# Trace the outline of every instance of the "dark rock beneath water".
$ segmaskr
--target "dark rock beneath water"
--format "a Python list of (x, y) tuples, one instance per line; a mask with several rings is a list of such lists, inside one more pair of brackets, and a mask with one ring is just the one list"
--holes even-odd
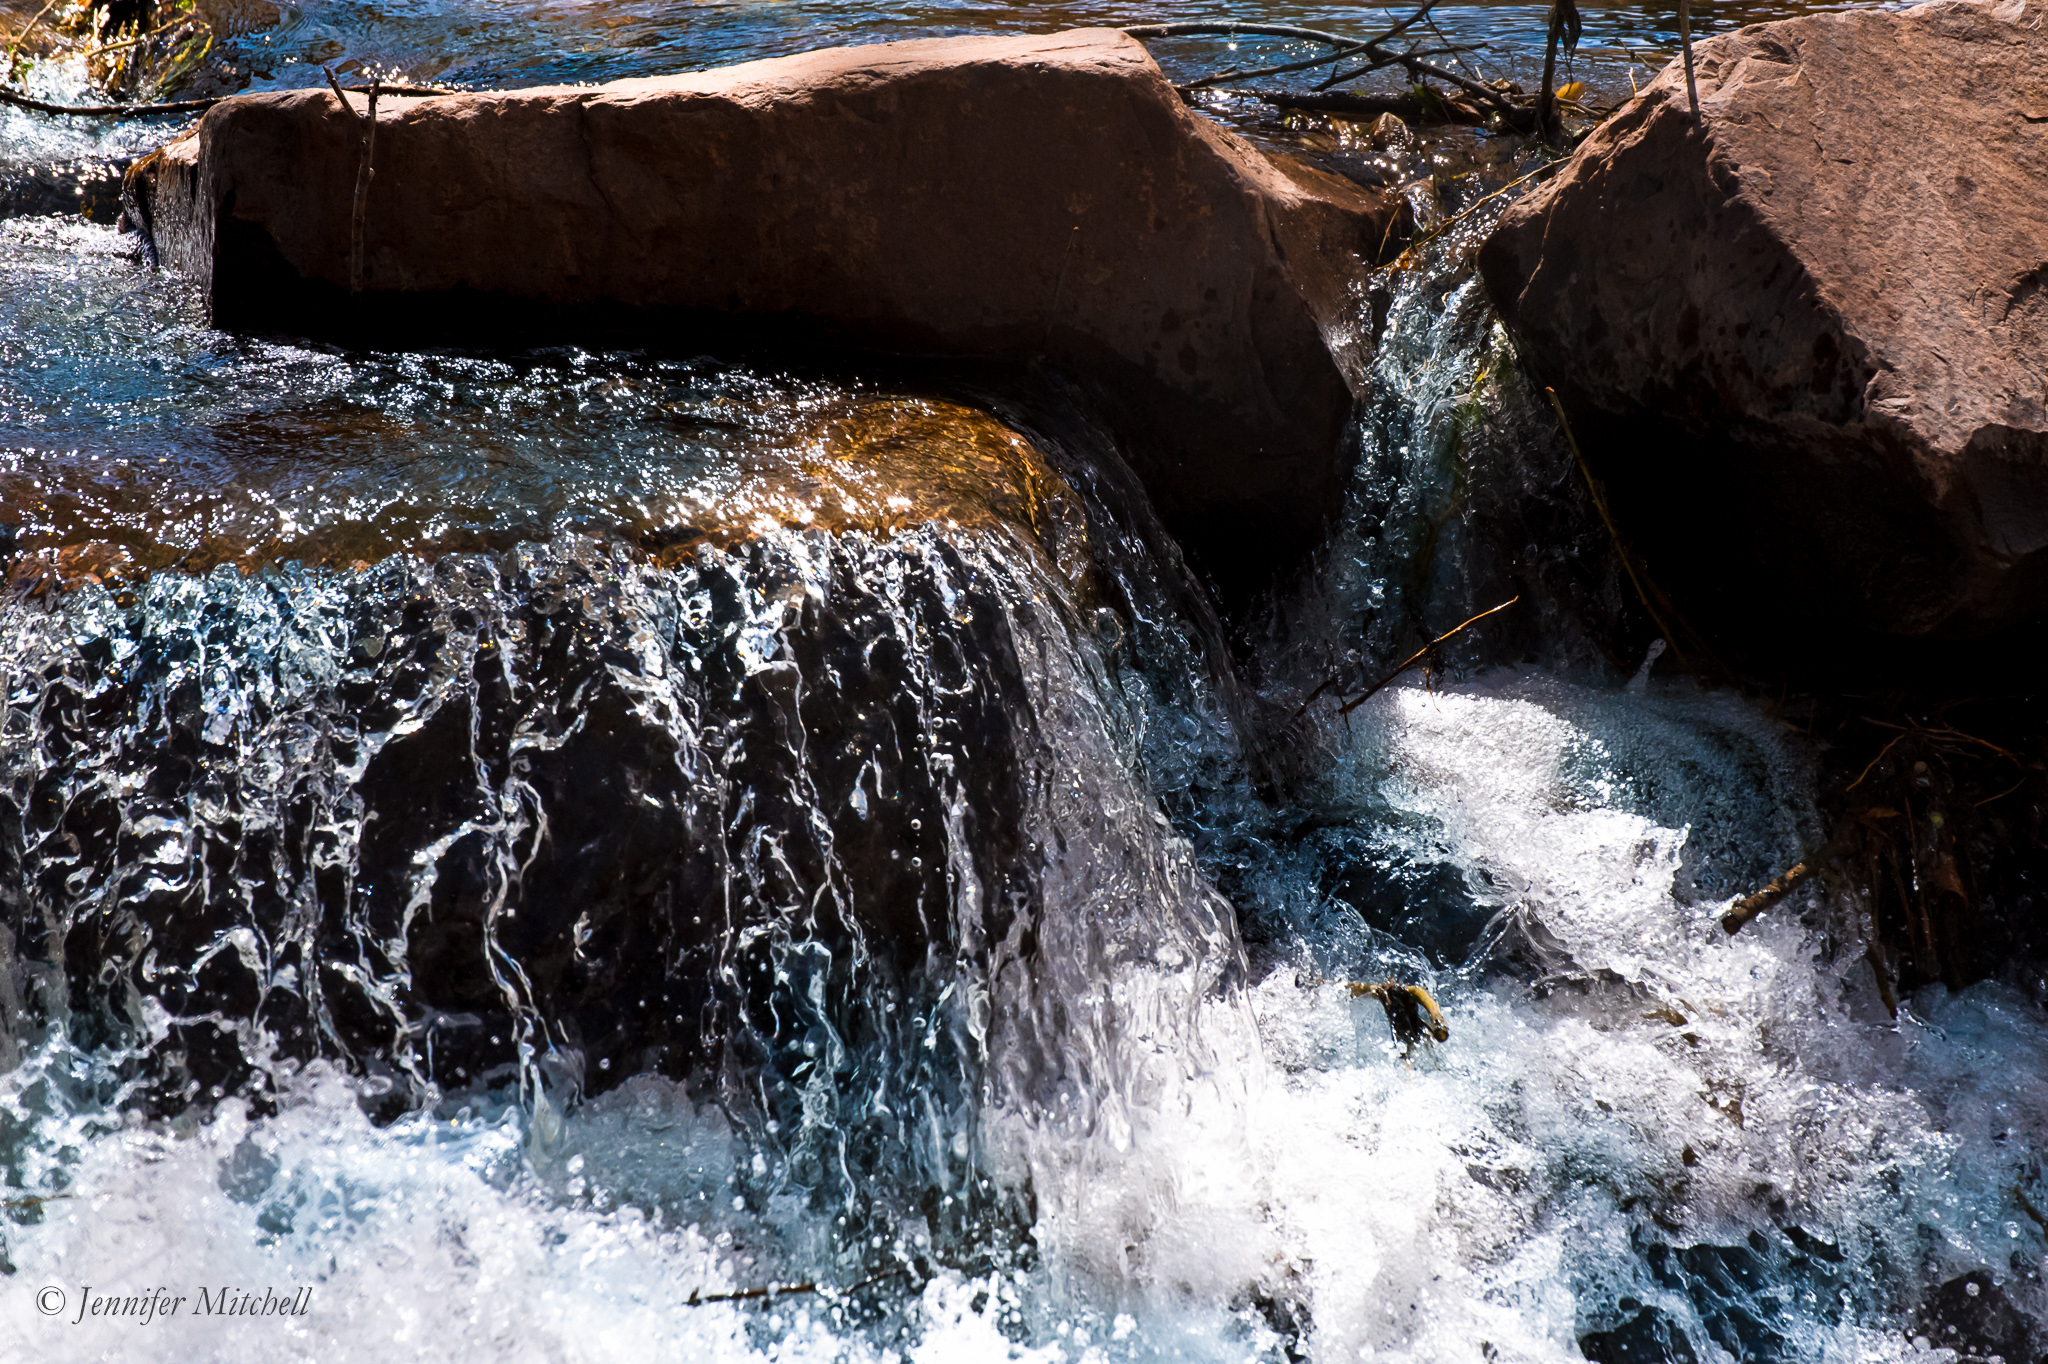
[(1590, 1332), (1580, 1337), (1579, 1346), (1584, 1357), (1595, 1364), (1696, 1364), (1697, 1356), (1683, 1331), (1656, 1307), (1640, 1306), (1636, 1314), (1610, 1330)]
[(326, 90), (239, 97), (210, 110), (193, 133), (137, 164), (128, 181), (128, 204), (164, 263), (205, 278), (219, 324), (388, 340), (455, 328), (486, 336), (623, 326), (728, 343), (743, 334), (954, 361), (1049, 362), (1093, 380), (1163, 516), (1186, 539), (1216, 545), (1218, 571), (1249, 571), (1303, 551), (1341, 494), (1339, 443), (1353, 402), (1343, 363), (1354, 269), (1392, 245), (1400, 204), (1321, 171), (1268, 156), (1189, 111), (1140, 44), (1108, 30), (1014, 38), (944, 39), (837, 49), (685, 76), (382, 102), (363, 244), (363, 296), (350, 298), (351, 217), (360, 130)]
[(129, 158), (111, 160), (92, 158), (15, 167), (0, 173), (0, 218), (55, 216), (80, 216), (94, 223), (111, 224), (118, 220), (122, 210), (121, 193), (124, 174), (130, 163)]
[(1698, 46), (1699, 124), (1689, 116), (1682, 74), (1671, 68), (1589, 139), (1562, 174), (1512, 207), (1480, 252), (1481, 271), (1530, 368), (1562, 396), (1630, 538), (1688, 605), (1764, 652), (1781, 652), (1825, 635), (1958, 636), (2009, 627), (2048, 606), (2048, 288), (2048, 98), (2038, 74), (2048, 65), (2048, 32), (2038, 0), (1817, 15), (1744, 29)]
[(1959, 1362), (1999, 1357), (2011, 1364), (2035, 1361), (2034, 1326), (2017, 1309), (1989, 1273), (1979, 1270), (1951, 1279), (1934, 1292), (1915, 1314), (1914, 1333), (1927, 1339), (1932, 1347), (1956, 1351)]

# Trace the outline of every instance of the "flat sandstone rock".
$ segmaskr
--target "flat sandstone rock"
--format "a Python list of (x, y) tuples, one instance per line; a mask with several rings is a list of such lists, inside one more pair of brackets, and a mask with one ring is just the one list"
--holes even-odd
[(329, 90), (235, 97), (209, 111), (193, 132), (135, 167), (127, 201), (163, 263), (207, 280), (218, 325), (401, 344), (446, 332), (489, 340), (626, 324), (697, 345), (749, 332), (914, 356), (1012, 363), (1045, 359), (1086, 379), (1105, 400), (1161, 513), (1183, 536), (1254, 557), (1299, 550), (1341, 497), (1340, 437), (1353, 399), (1338, 355), (1351, 335), (1348, 288), (1358, 263), (1388, 249), (1398, 205), (1333, 176), (1267, 156), (1188, 110), (1140, 44), (1110, 29), (1045, 36), (931, 40), (836, 49), (688, 75), (614, 83), (381, 101), (367, 214), (363, 295), (349, 297), (351, 211), (358, 166), (360, 95), (346, 114)]
[(1662, 576), (1692, 579), (1695, 601), (1720, 595), (1714, 614), (1796, 632), (1837, 626), (1897, 636), (1977, 634), (2007, 626), (2048, 608), (2048, 3), (2011, 0), (1818, 15), (1743, 29), (1696, 48), (1702, 124), (1693, 123), (1676, 63), (1584, 143), (1567, 169), (1507, 212), (1479, 255), (1486, 284), (1530, 367), (1564, 399), (1630, 537)]

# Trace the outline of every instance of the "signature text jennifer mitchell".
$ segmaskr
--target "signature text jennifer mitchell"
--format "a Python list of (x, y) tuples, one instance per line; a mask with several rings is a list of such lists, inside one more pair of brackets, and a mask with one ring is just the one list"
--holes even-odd
[[(195, 1317), (305, 1317), (311, 1309), (311, 1285), (285, 1291), (290, 1295), (281, 1297), (271, 1289), (201, 1288), (190, 1294), (174, 1294), (166, 1287), (128, 1295), (97, 1293), (89, 1284), (78, 1289), (75, 1314), (69, 1323), (75, 1326), (90, 1318), (123, 1318), (141, 1325), (182, 1314)], [(53, 1286), (42, 1290), (37, 1299), (38, 1308), (46, 1316), (59, 1316), (65, 1305), (64, 1291)]]

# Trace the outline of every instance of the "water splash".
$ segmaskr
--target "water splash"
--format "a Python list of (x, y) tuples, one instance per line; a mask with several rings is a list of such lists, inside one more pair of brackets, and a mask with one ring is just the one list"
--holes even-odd
[[(749, 450), (787, 471), (804, 422), (829, 454), (862, 437), (838, 417), (878, 396), (645, 357), (351, 357), (225, 340), (88, 229), (8, 226), (1, 284), (38, 311), (4, 339), (11, 505), (34, 505), (52, 457), (99, 442), (183, 448), (181, 426), (257, 433), (228, 455), (264, 454), (320, 403), (403, 413), (354, 447), (360, 470), (423, 450), (459, 481), (471, 436), (550, 444), (532, 500), (457, 508), (503, 540), (383, 545), (366, 565), (275, 544), (205, 574), (60, 575), (0, 606), (0, 888), (13, 932), (0, 939), (0, 1166), (9, 1185), (0, 1341), (38, 1357), (607, 1358), (623, 1353), (776, 1359), (1886, 1359), (1943, 1344), (1942, 1294), (2046, 1316), (2040, 1010), (1997, 985), (1910, 995), (1895, 1022), (1877, 999), (1853, 914), (1792, 900), (1730, 942), (1712, 911), (1795, 856), (1814, 826), (1805, 755), (1763, 708), (1640, 668), (1645, 645), (1565, 454), (1517, 379), (1453, 240), (1385, 284), (1356, 491), (1323, 575), (1247, 630), (1242, 686), (1217, 668), (1216, 628), (1105, 442), (1040, 440), (1060, 482), (960, 516), (946, 477), (902, 515), (815, 524), (767, 496), (734, 535), (639, 538), (670, 512), (577, 502), (621, 469), (653, 486), (680, 461), (729, 498)], [(190, 1285), (313, 1285), (312, 1317), (244, 1325), (47, 1321), (29, 1308), (43, 1286), (141, 1288), (189, 1270)], [(1344, 721), (1300, 702), (1335, 673), (1367, 680), (1417, 640), (1521, 588), (1533, 614), (1451, 650), (1443, 686), (1390, 688)], [(1409, 1055), (1348, 980), (1419, 980), (1444, 1003), (1452, 1038)], [(692, 1307), (688, 1295), (780, 1283), (832, 1290)], [(883, 394), (893, 421), (930, 422), (926, 398)], [(90, 400), (111, 374), (134, 402)], [(97, 325), (66, 331), (73, 297)]]

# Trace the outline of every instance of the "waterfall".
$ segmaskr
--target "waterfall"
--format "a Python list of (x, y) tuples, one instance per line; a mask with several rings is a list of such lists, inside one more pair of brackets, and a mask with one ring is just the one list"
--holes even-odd
[[(2036, 999), (2005, 983), (1882, 997), (1853, 898), (1803, 892), (1730, 938), (1715, 911), (1790, 865), (1818, 834), (1813, 745), (1765, 699), (1702, 686), (1662, 656), (1548, 408), (1528, 386), (1468, 264), (1483, 215), (1365, 284), (1349, 349), (1367, 356), (1346, 501), (1308, 565), (1261, 600), (1220, 614), (1085, 401), (1048, 374), (978, 389), (630, 349), (360, 353), (212, 332), (187, 286), (147, 270), (113, 229), (43, 220), (0, 222), (0, 925), (0, 1346), (9, 1357), (849, 1360), (1818, 1360), (1933, 1358), (1962, 1312), (2019, 1342), (2047, 1315), (2048, 1038)], [(1366, 985), (1426, 988), (1450, 1035), (1404, 1039)], [(777, 52), (812, 31), (743, 15), (716, 53)], [(1423, 643), (1511, 597), (1517, 601), (1346, 711)], [(543, 55), (564, 79), (660, 66), (563, 48)], [(316, 4), (278, 30), (310, 53), (353, 12)], [(143, 139), (64, 132), (37, 154), (116, 157)], [(205, 1301), (309, 1301), (306, 1313), (216, 1319)], [(161, 1288), (184, 1305), (145, 1324), (127, 1307)]]

